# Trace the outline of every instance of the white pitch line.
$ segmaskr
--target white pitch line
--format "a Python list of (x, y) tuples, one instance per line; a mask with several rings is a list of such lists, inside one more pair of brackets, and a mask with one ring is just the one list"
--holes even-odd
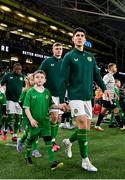
[(15, 147), (18, 145), (15, 144), (8, 143), (4, 145), (9, 146)]

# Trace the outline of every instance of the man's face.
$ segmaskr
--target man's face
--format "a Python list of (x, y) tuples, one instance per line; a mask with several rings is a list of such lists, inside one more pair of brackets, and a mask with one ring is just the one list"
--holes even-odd
[(14, 72), (17, 74), (20, 74), (22, 71), (22, 66), (17, 66), (14, 68)]
[(53, 51), (53, 55), (57, 57), (61, 57), (63, 52), (63, 47), (61, 46), (54, 46), (52, 50)]
[(76, 46), (83, 46), (84, 45), (86, 41), (85, 34), (84, 32), (75, 32), (77, 33), (73, 36), (72, 40)]
[(115, 64), (112, 68), (112, 72), (115, 73), (117, 72), (117, 66)]

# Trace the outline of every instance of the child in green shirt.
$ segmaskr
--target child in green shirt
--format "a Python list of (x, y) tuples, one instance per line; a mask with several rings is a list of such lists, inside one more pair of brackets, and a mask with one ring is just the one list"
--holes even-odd
[(28, 119), (30, 123), (27, 140), (26, 141), (26, 152), (25, 156), (26, 164), (28, 165), (32, 165), (31, 153), (31, 149), (33, 141), (39, 136), (42, 136), (47, 148), (49, 158), (51, 170), (53, 170), (64, 165), (63, 164), (62, 162), (55, 161), (54, 153), (52, 150), (52, 144), (53, 146), (51, 139), (52, 139), (51, 134), (51, 123), (50, 119), (49, 110), (51, 108), (57, 108), (63, 110), (67, 109), (66, 108), (65, 104), (59, 104), (58, 106), (54, 104), (53, 105), (52, 97), (48, 89), (44, 88), (43, 84), (46, 82), (46, 76), (44, 72), (40, 70), (39, 70), (34, 73), (34, 80), (35, 86), (30, 89), (27, 93), (24, 102), (23, 107), (25, 108), (25, 112)]
[[(18, 138), (17, 143), (17, 150), (18, 152), (22, 152), (23, 148), (23, 145), (25, 141), (27, 138), (29, 126), (29, 121), (27, 119), (25, 112), (23, 112), (23, 122), (25, 130), (24, 131), (22, 136), (20, 137), (22, 138)], [(33, 74), (29, 74), (25, 79), (25, 87), (19, 99), (19, 103), (22, 107), (27, 91), (32, 87), (33, 87), (34, 83), (33, 76)], [(35, 158), (41, 157), (41, 155), (39, 151), (38, 150), (38, 142), (39, 136), (36, 140), (36, 141), (33, 142), (32, 148), (33, 152), (32, 150), (32, 156), (37, 157)]]

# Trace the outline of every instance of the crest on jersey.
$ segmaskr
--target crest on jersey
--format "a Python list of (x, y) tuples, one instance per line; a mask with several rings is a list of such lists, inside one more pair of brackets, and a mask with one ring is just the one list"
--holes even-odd
[(23, 79), (24, 78), (20, 77), (20, 80), (23, 81)]
[(78, 109), (74, 109), (74, 114), (77, 114), (78, 113)]
[(87, 59), (90, 63), (92, 61), (92, 57), (87, 57)]

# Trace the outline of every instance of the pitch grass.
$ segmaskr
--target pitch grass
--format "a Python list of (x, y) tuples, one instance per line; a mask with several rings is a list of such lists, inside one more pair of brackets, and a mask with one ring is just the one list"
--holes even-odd
[(125, 179), (125, 169), (124, 171), (125, 163), (125, 131), (121, 132), (119, 128), (108, 128), (105, 124), (105, 132), (98, 132), (93, 129), (89, 132), (89, 156), (94, 165), (99, 169), (97, 173), (91, 173), (84, 171), (81, 167), (81, 158), (79, 154), (79, 150), (76, 141), (72, 147), (73, 153), (73, 158), (69, 159), (65, 156), (64, 152), (64, 148), (62, 144), (62, 139), (69, 137), (74, 130), (59, 130), (59, 134), (58, 141), (61, 146), (61, 150), (56, 153), (56, 158), (64, 163), (64, 167), (62, 169), (58, 169), (54, 171), (50, 170), (46, 151), (44, 143), (40, 141), (40, 152), (44, 155), (39, 159), (33, 158), (34, 166), (32, 167), (26, 167), (24, 159), (24, 153), (17, 153), (15, 147), (6, 144), (13, 144), (10, 139), (4, 142), (0, 140), (0, 179), (121, 179)]

